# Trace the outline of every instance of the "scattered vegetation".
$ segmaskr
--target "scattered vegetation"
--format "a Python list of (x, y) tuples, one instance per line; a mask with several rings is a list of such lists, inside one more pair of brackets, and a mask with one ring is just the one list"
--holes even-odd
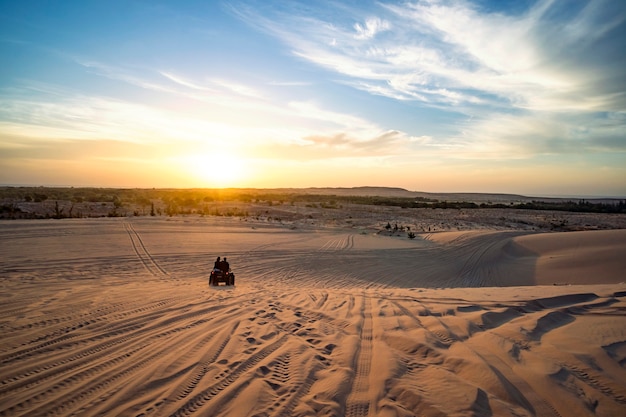
[[(122, 189), (104, 188), (0, 187), (0, 218), (49, 218), (141, 216), (172, 216), (194, 214), (210, 216), (249, 217), (247, 207), (251, 204), (268, 207), (293, 206), (297, 204), (308, 208), (339, 209), (349, 204), (398, 207), (402, 208), (463, 209), (483, 209), (502, 208), (593, 213), (626, 213), (626, 200), (616, 200), (597, 202), (586, 200), (574, 200), (535, 201), (505, 204), (497, 203), (477, 203), (469, 201), (441, 201), (425, 198), (331, 195), (311, 194), (287, 190), (283, 192), (258, 189)], [(388, 230), (396, 232), (401, 226), (388, 224)], [(554, 227), (563, 227), (560, 223)]]

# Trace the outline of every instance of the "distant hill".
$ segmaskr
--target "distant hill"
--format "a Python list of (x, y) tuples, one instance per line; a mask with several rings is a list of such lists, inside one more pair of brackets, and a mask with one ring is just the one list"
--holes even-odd
[(358, 186), (360, 187), (323, 187), (256, 189), (248, 189), (256, 193), (270, 192), (280, 194), (284, 193), (297, 194), (327, 195), (348, 196), (371, 196), (386, 197), (409, 198), (421, 198), (432, 200), (454, 202), (466, 202), (500, 204), (514, 204), (527, 203), (535, 201), (553, 203), (584, 200), (589, 202), (596, 203), (613, 204), (624, 199), (616, 198), (592, 198), (570, 197), (546, 197), (526, 196), (517, 194), (495, 193), (436, 193), (416, 191), (411, 191), (398, 187)]
[[(61, 195), (68, 195), (73, 193), (92, 194), (132, 194), (134, 189), (137, 192), (181, 191), (216, 192), (224, 195), (246, 193), (251, 195), (274, 194), (289, 194), (330, 195), (345, 197), (357, 196), (362, 197), (404, 198), (425, 199), (429, 201), (450, 202), (465, 202), (493, 204), (517, 204), (535, 202), (557, 203), (562, 202), (578, 202), (582, 200), (596, 204), (615, 204), (626, 198), (594, 198), (572, 197), (538, 197), (515, 194), (497, 193), (438, 193), (415, 191), (411, 191), (398, 187), (362, 186), (354, 187), (320, 187), (298, 188), (260, 188), (196, 189), (143, 189), (78, 187), (30, 187), (0, 186), (0, 199), (7, 198), (24, 198), (23, 194), (48, 193), (51, 199), (64, 199)], [(72, 199), (67, 196), (65, 199)]]
[(411, 198), (423, 198), (444, 201), (501, 202), (521, 202), (530, 201), (536, 198), (512, 194), (463, 193), (434, 193), (415, 191), (410, 191), (403, 188), (395, 187), (360, 186), (358, 187), (326, 187), (292, 188), (252, 189), (257, 192), (264, 192), (302, 194), (323, 195), (352, 196), (369, 196), (388, 197)]
[(327, 187), (319, 188), (315, 187), (311, 188), (295, 189), (293, 192), (320, 195), (356, 196), (368, 196), (391, 197), (397, 197), (410, 198), (417, 197), (419, 193), (413, 192), (402, 188), (394, 187), (384, 187), (363, 186), (359, 187), (352, 187), (348, 188), (340, 187)]

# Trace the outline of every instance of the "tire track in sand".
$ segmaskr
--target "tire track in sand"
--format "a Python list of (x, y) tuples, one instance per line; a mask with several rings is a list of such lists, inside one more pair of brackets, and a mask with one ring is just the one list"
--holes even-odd
[[(193, 321), (181, 327), (161, 326), (154, 326), (150, 328), (158, 332), (150, 335), (151, 331), (143, 337), (134, 337), (125, 334), (118, 343), (124, 342), (124, 348), (117, 347), (124, 353), (114, 356), (109, 355), (114, 342), (105, 343), (101, 348), (89, 348), (95, 354), (87, 355), (92, 358), (100, 357), (107, 360), (98, 361), (97, 365), (85, 367), (83, 361), (69, 361), (66, 365), (62, 366), (55, 364), (50, 370), (51, 375), (33, 376), (38, 384), (45, 380), (57, 378), (57, 382), (35, 396), (0, 412), (0, 416), (9, 416), (21, 409), (31, 407), (35, 405), (42, 411), (66, 415), (80, 407), (85, 410), (94, 403), (104, 400), (115, 393), (126, 378), (131, 376), (137, 371), (148, 366), (160, 357), (167, 353), (167, 349), (162, 348), (164, 344), (172, 343), (172, 337), (184, 331), (211, 321), (207, 319)], [(55, 398), (60, 391), (67, 392), (62, 398)]]
[(355, 372), (351, 391), (347, 398), (345, 414), (346, 417), (365, 417), (370, 415), (369, 376), (371, 368), (372, 356), (373, 327), (372, 322), (372, 308), (370, 299), (365, 293), (363, 296), (363, 304), (361, 308), (362, 317), (362, 321), (360, 333), (360, 345), (356, 354), (355, 367), (354, 365)]
[[(37, 395), (34, 400), (40, 403), (39, 408), (70, 409), (74, 403), (85, 403), (95, 393), (108, 389), (113, 381), (117, 381), (120, 376), (130, 376), (134, 371), (144, 367), (144, 361), (140, 362), (140, 366), (134, 365), (140, 351), (150, 350), (151, 345), (159, 346), (160, 352), (150, 357), (156, 358), (168, 351), (160, 345), (155, 345), (156, 341), (166, 341), (178, 333), (212, 322), (215, 318), (205, 315), (234, 307), (223, 313), (225, 318), (238, 316), (241, 305), (237, 301), (216, 306), (210, 305), (203, 308), (186, 311), (186, 307), (181, 311), (176, 310), (173, 317), (162, 316), (158, 322), (153, 314), (139, 317), (140, 323), (125, 325), (124, 329), (111, 330), (104, 329), (86, 339), (68, 346), (60, 346), (48, 352), (52, 353), (67, 350), (70, 356), (57, 357), (53, 360), (29, 370), (24, 370), (18, 376), (7, 381), (11, 384), (2, 387), (7, 394), (25, 389), (36, 389), (42, 386), (42, 382), (56, 379), (57, 383)], [(97, 379), (96, 375), (106, 371), (117, 369), (125, 366), (129, 367), (126, 371), (108, 380)], [(68, 401), (61, 403), (51, 399), (61, 390), (75, 393)], [(27, 403), (15, 404), (7, 409), (0, 411), (0, 416), (10, 415), (16, 410), (27, 406), (33, 401)], [(85, 364), (91, 363), (98, 358), (105, 360), (96, 366), (85, 368)], [(115, 349), (126, 353), (120, 356), (109, 357)], [(75, 349), (84, 345), (84, 349)], [(103, 397), (110, 394), (99, 394)]]
[[(278, 406), (282, 402), (283, 404), (280, 409), (275, 412), (276, 417), (292, 417), (294, 409), (298, 404), (303, 396), (308, 393), (316, 380), (315, 375), (318, 371), (326, 366), (323, 361), (321, 361), (318, 354), (314, 359), (314, 364), (310, 365), (306, 375), (299, 375), (305, 373), (301, 366), (295, 365), (297, 372), (299, 370), (297, 388), (292, 388), (287, 395), (279, 399), (277, 403), (274, 404)], [(287, 378), (285, 378), (285, 383), (291, 379), (291, 375), (287, 374)]]
[[(192, 398), (175, 412), (171, 416), (190, 416), (195, 414), (211, 400), (215, 398), (227, 388), (237, 381), (239, 377), (259, 362), (275, 351), (286, 342), (288, 336), (284, 334), (281, 338), (252, 355), (247, 359), (236, 366), (231, 372), (214, 384)], [(218, 409), (222, 405), (229, 400), (229, 396), (220, 396), (212, 406)], [(244, 380), (243, 384), (247, 383)]]
[(231, 336), (235, 331), (241, 322), (235, 321), (232, 326), (230, 326), (220, 332), (216, 338), (216, 339), (221, 341), (213, 345), (204, 353), (196, 365), (194, 370), (184, 383), (181, 384), (169, 398), (172, 398), (176, 401), (180, 401), (186, 399), (193, 391), (202, 379), (207, 373), (209, 368), (215, 361), (222, 352), (231, 339)]
[(156, 261), (146, 248), (139, 234), (130, 223), (124, 223), (124, 226), (130, 238), (133, 249), (140, 261), (144, 266), (153, 276), (161, 278), (166, 278), (170, 276)]

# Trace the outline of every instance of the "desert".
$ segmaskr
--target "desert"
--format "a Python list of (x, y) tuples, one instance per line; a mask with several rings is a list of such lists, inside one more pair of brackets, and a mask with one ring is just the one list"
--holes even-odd
[[(2, 416), (69, 415), (84, 416), (516, 416), (617, 416), (626, 414), (626, 235), (624, 214), (575, 213), (502, 209), (476, 210), (407, 209), (363, 205), (247, 204), (248, 216), (189, 215), (9, 220), (0, 222), (1, 329), (0, 412)], [(207, 278), (216, 256), (227, 256), (236, 277), (236, 286), (208, 287)], [(216, 202), (224, 212), (228, 203)]]
[(70, 1), (32, 0), (0, 2), (0, 327), (0, 417), (78, 416), (83, 417), (625, 417), (626, 409), (626, 0), (409, 0), (358, 1), (352, 0)]

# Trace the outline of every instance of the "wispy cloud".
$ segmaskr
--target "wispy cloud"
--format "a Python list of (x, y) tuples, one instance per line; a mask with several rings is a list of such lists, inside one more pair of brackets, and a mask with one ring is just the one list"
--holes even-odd
[(356, 33), (354, 38), (361, 40), (374, 38), (379, 32), (383, 32), (389, 30), (391, 26), (389, 22), (376, 17), (365, 19), (364, 24), (358, 23), (354, 23), (354, 28)]
[(76, 62), (84, 67), (89, 71), (99, 76), (121, 81), (140, 88), (154, 91), (174, 93), (177, 91), (176, 90), (166, 85), (153, 80), (148, 79), (145, 74), (146, 70), (145, 68), (139, 70), (110, 65), (97, 61), (92, 60), (76, 59)]
[(300, 87), (309, 86), (313, 84), (311, 82), (303, 81), (271, 81), (267, 84), (272, 86), (289, 87)]
[(199, 81), (171, 71), (148, 68), (136, 68), (111, 65), (96, 61), (77, 60), (78, 63), (97, 75), (122, 82), (147, 90), (166, 93), (198, 99), (202, 97), (205, 101), (208, 97), (215, 101), (226, 102), (239, 96), (249, 98), (262, 98), (262, 94), (252, 87), (239, 83), (222, 79), (207, 79)]
[[(300, 57), (353, 79), (352, 85), (389, 97), (422, 101), (426, 103), (490, 103), (478, 97), (489, 95), (501, 105), (503, 99), (512, 107), (551, 109), (561, 109), (568, 98), (572, 109), (606, 110), (601, 107), (604, 100), (599, 98), (581, 103), (571, 98), (578, 93), (588, 93), (589, 81), (605, 73), (601, 63), (596, 66), (597, 72), (577, 71), (575, 66), (562, 69), (556, 48), (567, 51), (568, 63), (575, 64), (587, 61), (580, 43), (594, 45), (613, 29), (624, 23), (625, 13), (617, 13), (605, 22), (600, 22), (599, 15), (603, 1), (592, 2), (565, 21), (555, 23), (553, 16), (568, 5), (550, 1), (540, 1), (525, 14), (514, 16), (496, 13), (482, 13), (468, 2), (424, 1), (400, 5), (383, 4), (377, 12), (387, 17), (375, 16), (345, 27), (339, 22), (324, 20), (320, 17), (288, 14), (282, 11), (269, 18), (254, 18), (238, 11), (247, 21), (281, 38)], [(563, 29), (554, 34), (554, 24)], [(619, 54), (618, 46), (613, 42), (614, 52)], [(384, 31), (385, 37), (375, 36)]]
[[(394, 137), (397, 145), (411, 142), (409, 135), (396, 131), (392, 133), (377, 124), (358, 116), (326, 109), (313, 101), (294, 101), (282, 102), (269, 99), (257, 88), (229, 80), (209, 77), (198, 79), (182, 75), (173, 71), (155, 70), (136, 74), (132, 68), (118, 67), (95, 62), (82, 61), (80, 63), (101, 76), (124, 82), (145, 89), (197, 102), (196, 106), (189, 104), (181, 107), (181, 112), (160, 108), (156, 103), (151, 106), (137, 105), (119, 100), (82, 96), (73, 96), (65, 92), (57, 92), (56, 97), (49, 102), (45, 100), (29, 103), (28, 107), (51, 107), (57, 110), (42, 124), (48, 126), (67, 119), (67, 115), (75, 114), (80, 108), (89, 113), (83, 120), (105, 124), (97, 128), (87, 128), (78, 122), (69, 131), (74, 137), (91, 138), (90, 131), (109, 137), (123, 138), (132, 136), (136, 141), (152, 139), (158, 130), (162, 140), (196, 141), (205, 142), (229, 140), (233, 143), (242, 142), (249, 143), (248, 150), (263, 145), (293, 147), (288, 154), (300, 160), (310, 158), (312, 144), (322, 149), (319, 155), (328, 158), (348, 156), (350, 151), (374, 147), (378, 142), (380, 154), (397, 155), (407, 148), (384, 146), (386, 137)], [(126, 132), (117, 131), (106, 120), (115, 121), (114, 126), (133, 126)], [(185, 114), (184, 109), (194, 106), (193, 115)], [(294, 82), (278, 83), (273, 84), (293, 86)], [(49, 135), (53, 134), (54, 129), (40, 132)], [(299, 86), (307, 86), (311, 83), (295, 82)], [(341, 145), (336, 138), (347, 138)], [(101, 115), (97, 118), (90, 118), (96, 113)]]
[[(79, 141), (97, 143), (127, 143), (132, 146), (129, 149), (140, 149), (140, 146), (165, 147), (169, 153), (209, 152), (210, 149), (228, 147), (252, 155), (257, 151), (266, 157), (272, 158), (279, 154), (296, 160), (328, 159), (351, 157), (355, 159), (369, 157), (366, 151), (375, 151), (379, 156), (397, 155), (406, 150), (412, 139), (400, 131), (387, 131), (375, 123), (351, 114), (329, 111), (312, 102), (268, 103), (260, 99), (258, 102), (245, 100), (233, 111), (234, 102), (220, 106), (205, 102), (200, 97), (182, 94), (178, 90), (158, 90), (190, 101), (184, 106), (179, 98), (177, 108), (156, 103), (137, 103), (103, 96), (88, 96), (58, 87), (26, 82), (21, 88), (13, 87), (11, 91), (5, 91), (0, 99), (0, 128), (6, 141), (0, 146), (4, 151), (22, 146), (42, 148), (44, 152), (32, 152), (33, 155), (46, 153), (40, 143), (48, 141), (48, 146), (62, 146), (69, 141), (75, 143)], [(168, 73), (162, 75), (184, 88), (204, 93), (206, 88), (193, 81), (186, 80)], [(152, 85), (135, 78), (120, 77), (133, 85)]]
[(183, 77), (164, 71), (160, 71), (161, 75), (177, 84), (194, 90), (205, 91), (212, 91), (211, 89), (205, 86), (200, 85), (185, 79)]
[(388, 131), (370, 132), (371, 136), (365, 136), (364, 132), (355, 133), (347, 131), (333, 134), (312, 134), (304, 137), (297, 143), (267, 144), (260, 144), (258, 149), (270, 159), (300, 161), (345, 161), (346, 165), (359, 164), (359, 161), (379, 161), (400, 156), (408, 150), (412, 139), (402, 132), (394, 131)]
[[(615, 140), (604, 140), (605, 147), (596, 146), (602, 139), (626, 134), (625, 123), (616, 123), (610, 128), (602, 127), (604, 114), (614, 114), (626, 109), (626, 58), (620, 36), (625, 36), (626, 8), (608, 0), (569, 2), (540, 0), (522, 14), (487, 12), (470, 2), (441, 0), (408, 2), (400, 4), (386, 2), (365, 11), (345, 6), (336, 13), (310, 8), (305, 16), (298, 8), (286, 7), (260, 16), (245, 6), (237, 11), (238, 16), (250, 24), (278, 38), (287, 45), (295, 56), (336, 73), (336, 82), (395, 100), (416, 102), (426, 106), (464, 114), (469, 117), (457, 127), (459, 133), (448, 141), (464, 143), (468, 157), (473, 157), (482, 149), (488, 154), (494, 154), (481, 145), (488, 142), (525, 154), (551, 152), (568, 145), (579, 152), (613, 149), (621, 151)], [(504, 152), (499, 154), (502, 159), (512, 154)]]
[(250, 98), (262, 98), (264, 94), (262, 94), (254, 88), (243, 84), (231, 81), (220, 79), (212, 79), (211, 82), (216, 85), (221, 87), (233, 93)]
[(620, 120), (612, 114), (566, 115), (544, 113), (522, 115), (500, 114), (468, 123), (457, 140), (465, 143), (464, 158), (503, 159), (503, 155), (510, 159), (529, 158), (537, 154), (550, 155), (562, 155), (595, 152), (626, 152), (626, 141), (624, 141), (624, 120)]

